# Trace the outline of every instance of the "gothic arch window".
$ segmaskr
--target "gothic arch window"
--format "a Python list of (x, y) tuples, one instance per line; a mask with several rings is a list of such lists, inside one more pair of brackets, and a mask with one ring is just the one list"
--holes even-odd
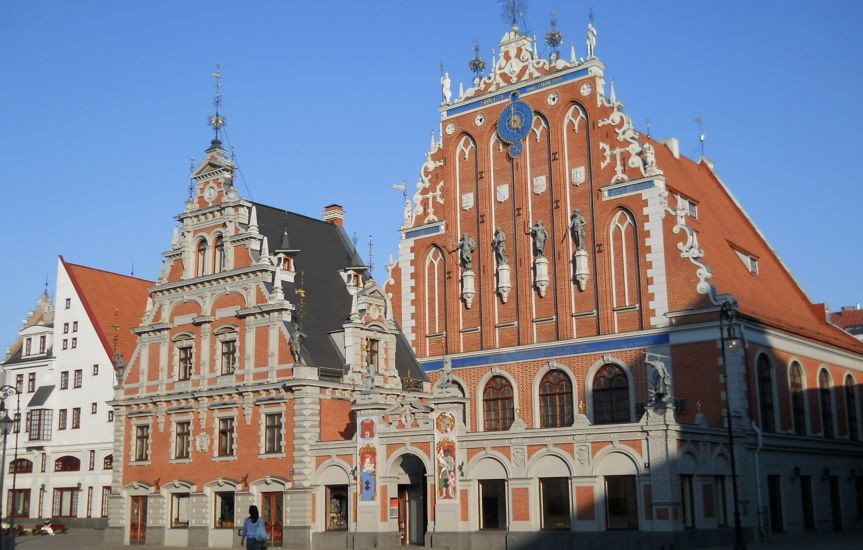
[(806, 435), (806, 413), (804, 396), (803, 375), (802, 368), (799, 363), (795, 362), (791, 366), (790, 379), (791, 399), (793, 419), (793, 425), (794, 433), (798, 435)]
[(208, 245), (206, 239), (199, 239), (196, 249), (195, 264), (195, 276), (203, 276), (206, 272), (206, 261)]
[(834, 434), (832, 400), (830, 385), (830, 376), (826, 369), (822, 369), (819, 373), (818, 380), (818, 389), (821, 413), (822, 435), (826, 438), (833, 438)]
[(622, 368), (614, 364), (606, 364), (599, 369), (594, 378), (592, 388), (593, 412), (593, 424), (601, 424), (630, 422), (629, 383), (628, 378)]
[(578, 133), (580, 124), (586, 124), (586, 116), (580, 106), (576, 105), (572, 105), (565, 118), (564, 123), (567, 129), (571, 127), (574, 133)]
[(510, 428), (514, 420), (514, 397), (512, 385), (504, 376), (496, 375), (487, 382), (483, 394), (484, 431), (505, 431)]
[(465, 134), (460, 141), (456, 152), (458, 158), (465, 160), (469, 159), (471, 153), (476, 150), (476, 146), (474, 141), (469, 135)]
[(435, 246), (429, 252), (426, 260), (425, 271), (425, 307), (426, 335), (439, 334), (446, 330), (445, 315), (445, 263), (444, 256), (440, 249)]
[(846, 414), (847, 418), (849, 438), (854, 441), (859, 441), (859, 429), (858, 408), (855, 392), (855, 386), (854, 379), (850, 374), (845, 377), (844, 387), (845, 401), (847, 412)]
[(545, 374), (540, 384), (539, 390), (540, 406), (540, 420), (542, 428), (563, 427), (573, 425), (573, 389), (569, 378), (559, 370), (552, 370)]
[(768, 432), (775, 432), (775, 420), (773, 394), (772, 373), (772, 367), (769, 358), (762, 353), (758, 358), (756, 367), (757, 375), (759, 407), (759, 416), (762, 430)]
[(226, 262), (224, 240), (223, 235), (218, 235), (214, 242), (213, 266), (212, 271), (214, 273), (220, 273), (226, 268)]
[(545, 118), (541, 115), (535, 114), (531, 128), (531, 130), (534, 134), (535, 141), (540, 141), (544, 132), (548, 132), (549, 128), (548, 123)]
[(613, 293), (612, 297), (613, 307), (617, 308), (635, 305), (638, 303), (638, 275), (637, 238), (634, 220), (631, 214), (624, 210), (619, 210), (613, 219), (609, 228), (611, 272)]

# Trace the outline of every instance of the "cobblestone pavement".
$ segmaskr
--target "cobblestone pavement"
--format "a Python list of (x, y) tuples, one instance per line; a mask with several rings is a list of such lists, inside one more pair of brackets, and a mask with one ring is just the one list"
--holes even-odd
[[(776, 549), (789, 550), (818, 550), (822, 549), (837, 550), (863, 550), (863, 523), (859, 523), (841, 532), (816, 532), (799, 535), (774, 535), (768, 541), (751, 543), (746, 547), (750, 550)], [(84, 549), (111, 550), (129, 550), (136, 547), (109, 547), (103, 544), (103, 529), (72, 529), (68, 534), (52, 536), (30, 536), (16, 538), (16, 548), (23, 550), (61, 550)], [(145, 546), (146, 550), (168, 549), (177, 547), (165, 547)]]

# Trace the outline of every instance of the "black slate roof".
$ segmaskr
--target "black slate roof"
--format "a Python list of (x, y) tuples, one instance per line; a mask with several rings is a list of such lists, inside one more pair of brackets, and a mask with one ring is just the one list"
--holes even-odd
[[(313, 218), (254, 202), (256, 207), (259, 231), (267, 237), (270, 252), (278, 249), (282, 243), (286, 227), (291, 249), (300, 251), (294, 258), (295, 282), (283, 282), (284, 297), (295, 305), (297, 316), (302, 315), (300, 322), (302, 332), (307, 336), (303, 341), (303, 357), (307, 364), (321, 368), (338, 369), (344, 365), (344, 359), (329, 333), (343, 331), (342, 327), (349, 315), (352, 300), (338, 271), (347, 267), (365, 265), (342, 227)], [(415, 380), (427, 380), (425, 373), (418, 365), (405, 338), (400, 334), (397, 340), (396, 367), (403, 379), (409, 376)], [(300, 312), (301, 297), (295, 292), (301, 285), (305, 292), (304, 312)]]

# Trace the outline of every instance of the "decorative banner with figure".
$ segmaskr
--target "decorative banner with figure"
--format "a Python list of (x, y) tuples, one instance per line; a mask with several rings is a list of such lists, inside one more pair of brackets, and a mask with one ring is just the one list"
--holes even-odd
[(360, 476), (360, 485), (361, 501), (374, 501), (376, 496), (376, 477), (377, 455), (376, 447), (372, 444), (362, 446), (359, 452)]
[(442, 412), (437, 417), (435, 423), (435, 434), (436, 438), (435, 457), (437, 472), (436, 481), (437, 495), (440, 500), (455, 500), (457, 496), (456, 444), (454, 440), (456, 424), (456, 417), (451, 412)]

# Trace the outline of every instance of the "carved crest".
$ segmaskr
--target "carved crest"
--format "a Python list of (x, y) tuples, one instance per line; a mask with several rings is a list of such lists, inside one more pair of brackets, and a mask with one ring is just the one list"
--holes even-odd
[(474, 193), (472, 192), (462, 194), (461, 202), (462, 210), (468, 211), (473, 208), (474, 204)]
[(546, 191), (547, 187), (547, 180), (545, 175), (541, 175), (533, 178), (533, 192), (538, 195), (539, 195)]
[(496, 187), (496, 198), (498, 202), (505, 202), (509, 197), (509, 184), (503, 184)]
[(585, 168), (586, 167), (582, 166), (572, 168), (571, 173), (571, 178), (572, 184), (578, 186), (582, 184), (585, 180)]

